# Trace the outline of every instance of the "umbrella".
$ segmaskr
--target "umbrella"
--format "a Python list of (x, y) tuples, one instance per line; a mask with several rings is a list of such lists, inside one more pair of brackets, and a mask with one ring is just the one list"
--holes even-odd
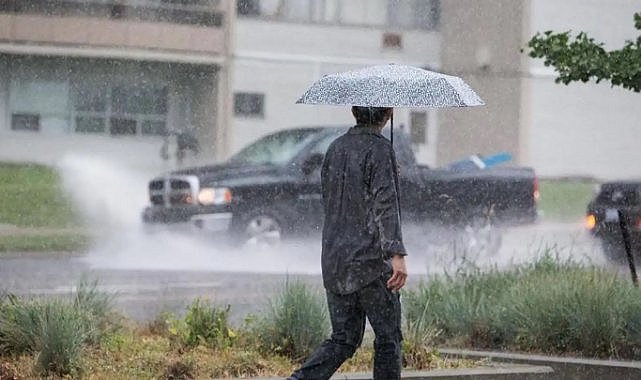
[(383, 107), (461, 107), (483, 105), (484, 103), (476, 93), (460, 78), (410, 66), (391, 64), (387, 65), (372, 66), (363, 69), (328, 75), (315, 82), (300, 98), (296, 103), (303, 104), (318, 104), (360, 106)]
[[(316, 82), (297, 100), (296, 104), (303, 104), (384, 107), (462, 107), (483, 105), (481, 98), (460, 78), (410, 66), (391, 64), (366, 67), (362, 69), (327, 75)], [(391, 123), (393, 130), (393, 119)]]

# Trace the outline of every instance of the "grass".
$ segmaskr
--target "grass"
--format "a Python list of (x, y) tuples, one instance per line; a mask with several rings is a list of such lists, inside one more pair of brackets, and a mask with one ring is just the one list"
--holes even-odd
[(507, 270), (466, 268), (453, 275), (440, 277), (422, 285), (406, 294), (406, 319), (413, 321), (420, 320), (424, 324), (439, 333), (439, 341), (446, 344), (485, 349), (502, 349), (555, 354), (576, 354), (588, 357), (641, 359), (641, 291), (633, 286), (627, 278), (620, 278), (617, 273), (608, 272), (603, 269), (570, 261), (559, 262), (552, 253), (532, 263)]
[(548, 220), (575, 221), (582, 220), (586, 213), (586, 209), (589, 202), (594, 197), (594, 187), (596, 183), (590, 181), (570, 180), (540, 180), (540, 197), (539, 208), (543, 213), (543, 217)]
[(54, 169), (43, 165), (27, 164), (0, 163), (0, 224), (7, 224), (13, 227), (7, 231), (0, 231), (0, 252), (48, 252), (55, 251), (74, 252), (87, 250), (92, 238), (85, 233), (78, 231), (78, 223), (71, 202), (62, 189), (60, 177)]
[(8, 224), (23, 227), (49, 227), (60, 228), (74, 225), (74, 214), (70, 200), (65, 195), (60, 184), (60, 177), (54, 169), (41, 165), (25, 164), (0, 163), (0, 224)]
[(91, 237), (85, 234), (72, 232), (66, 233), (51, 234), (46, 232), (42, 234), (24, 234), (6, 235), (0, 234), (0, 252), (74, 252), (85, 251), (91, 245)]
[[(183, 379), (287, 376), (299, 365), (301, 357), (297, 353), (263, 349), (274, 342), (283, 343), (283, 336), (263, 335), (256, 329), (266, 321), (270, 323), (291, 323), (276, 330), (282, 332), (293, 330), (285, 339), (313, 336), (319, 339), (326, 337), (326, 316), (312, 313), (324, 307), (324, 302), (314, 290), (299, 282), (288, 282), (279, 296), (272, 300), (271, 307), (265, 314), (249, 320), (235, 330), (226, 324), (228, 308), (221, 308), (209, 302), (197, 300), (190, 305), (183, 319), (164, 313), (148, 324), (142, 326), (115, 317), (111, 309), (111, 297), (97, 290), (97, 284), (84, 282), (79, 286), (75, 295), (69, 299), (33, 299), (10, 296), (0, 300), (0, 374), (7, 378), (33, 379), (37, 378), (136, 379)], [(372, 334), (366, 336), (364, 345), (341, 367), (340, 372), (370, 372), (373, 361)], [(448, 368), (475, 367), (483, 364), (475, 361), (442, 358), (435, 349), (429, 349), (420, 367), (409, 362), (407, 368)], [(304, 347), (314, 348), (315, 340)]]

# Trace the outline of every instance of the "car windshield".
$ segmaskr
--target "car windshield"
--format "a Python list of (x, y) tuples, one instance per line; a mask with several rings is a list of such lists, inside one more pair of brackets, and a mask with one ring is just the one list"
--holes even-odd
[(269, 135), (262, 138), (238, 152), (230, 160), (231, 163), (245, 164), (272, 165), (281, 166), (286, 164), (299, 154), (301, 151), (313, 138), (317, 131), (313, 130), (299, 130), (295, 131), (284, 131)]

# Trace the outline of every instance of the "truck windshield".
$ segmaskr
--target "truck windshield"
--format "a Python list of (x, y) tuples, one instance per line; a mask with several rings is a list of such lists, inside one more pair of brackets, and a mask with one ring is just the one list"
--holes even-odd
[(292, 130), (280, 132), (266, 136), (246, 147), (232, 157), (229, 162), (241, 164), (273, 165), (280, 166), (288, 163), (298, 155), (301, 151), (314, 137), (317, 132), (316, 130)]

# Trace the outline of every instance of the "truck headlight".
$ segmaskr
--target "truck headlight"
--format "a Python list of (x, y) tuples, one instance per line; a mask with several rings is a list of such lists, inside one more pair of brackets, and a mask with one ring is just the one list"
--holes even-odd
[(232, 195), (231, 191), (227, 188), (204, 188), (199, 191), (198, 197), (198, 202), (203, 205), (220, 205), (227, 204), (231, 203), (232, 199)]

